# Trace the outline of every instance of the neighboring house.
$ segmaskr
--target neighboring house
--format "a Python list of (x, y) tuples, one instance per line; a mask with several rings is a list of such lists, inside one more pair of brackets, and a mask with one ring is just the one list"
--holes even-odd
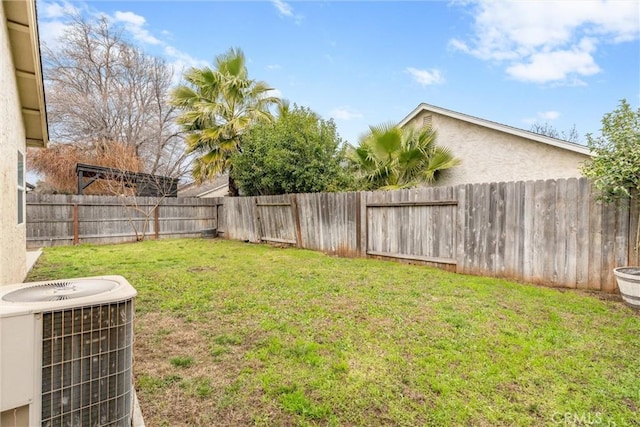
[(223, 197), (228, 195), (228, 174), (224, 174), (219, 176), (218, 176), (213, 180), (198, 184), (192, 182), (183, 186), (178, 189), (178, 197), (191, 197), (204, 198)]
[(26, 205), (25, 156), (27, 147), (46, 147), (48, 140), (44, 93), (35, 5), (35, 0), (0, 1), (0, 181), (0, 285), (22, 282), (26, 275), (26, 237), (25, 214)]
[(443, 171), (436, 185), (453, 185), (471, 183), (552, 179), (580, 177), (580, 165), (590, 157), (590, 150), (585, 146), (568, 142), (427, 104), (422, 103), (398, 124), (402, 127), (409, 126), (419, 127), (432, 126), (437, 132), (437, 144), (449, 148), (454, 156), (461, 160), (461, 164), (451, 169)]

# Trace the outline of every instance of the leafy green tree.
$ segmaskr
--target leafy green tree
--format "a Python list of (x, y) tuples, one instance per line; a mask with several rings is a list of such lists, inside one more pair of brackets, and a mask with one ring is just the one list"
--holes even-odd
[(428, 126), (418, 130), (411, 128), (402, 128), (389, 124), (370, 127), (370, 132), (361, 139), (359, 146), (349, 151), (349, 158), (358, 180), (360, 189), (375, 190), (375, 189), (390, 190), (414, 187), (420, 184), (428, 184), (436, 181), (440, 171), (456, 166), (460, 161), (453, 156), (448, 149), (436, 145), (436, 132)]
[(349, 179), (344, 166), (344, 148), (333, 121), (325, 121), (310, 109), (283, 102), (277, 119), (274, 123), (263, 122), (252, 126), (243, 136), (243, 150), (235, 154), (231, 160), (236, 180), (244, 195), (268, 195), (292, 193), (327, 192), (349, 189)]
[(582, 166), (582, 173), (593, 181), (596, 189), (600, 191), (602, 199), (609, 202), (621, 198), (631, 197), (633, 192), (640, 192), (640, 108), (634, 111), (627, 101), (623, 99), (617, 109), (604, 115), (602, 119), (601, 135), (596, 137), (586, 134), (588, 146), (595, 155)]
[[(610, 203), (622, 198), (635, 198), (637, 204), (640, 191), (640, 107), (635, 112), (624, 98), (615, 110), (604, 115), (602, 119), (601, 135), (596, 137), (586, 134), (588, 146), (594, 155), (591, 159), (584, 163), (582, 170), (583, 175), (591, 179), (595, 187), (600, 193), (600, 198), (604, 201)], [(640, 245), (640, 221), (636, 232), (636, 251)]]
[(194, 161), (192, 173), (197, 182), (215, 178), (219, 174), (229, 170), (229, 195), (237, 197), (238, 193), (230, 160), (233, 154), (242, 150), (242, 137), (250, 126), (261, 121), (271, 121), (273, 117), (269, 111), (270, 106), (278, 103), (279, 99), (269, 95), (271, 88), (264, 82), (249, 79), (244, 55), (241, 49), (232, 49), (216, 57), (214, 70), (208, 67), (189, 69), (184, 76), (186, 84), (181, 85), (172, 91), (172, 103), (183, 111), (177, 120), (186, 132), (188, 150), (198, 156)]

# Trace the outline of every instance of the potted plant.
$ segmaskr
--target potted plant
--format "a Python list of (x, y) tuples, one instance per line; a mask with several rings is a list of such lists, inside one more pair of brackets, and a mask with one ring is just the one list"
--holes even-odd
[[(590, 134), (586, 134), (588, 146), (595, 155), (582, 166), (582, 173), (593, 181), (594, 186), (600, 193), (599, 197), (602, 201), (610, 203), (620, 199), (630, 199), (630, 204), (639, 203), (640, 187), (640, 107), (636, 112), (632, 109), (627, 101), (623, 99), (617, 109), (603, 116), (602, 122), (601, 136), (594, 137)], [(621, 296), (626, 303), (640, 310), (640, 266), (620, 266), (614, 270)], [(640, 221), (636, 221), (638, 225), (636, 232), (635, 250), (637, 254), (640, 244)]]
[(622, 299), (629, 305), (637, 309), (640, 309), (640, 267), (619, 267), (614, 269), (614, 273)]

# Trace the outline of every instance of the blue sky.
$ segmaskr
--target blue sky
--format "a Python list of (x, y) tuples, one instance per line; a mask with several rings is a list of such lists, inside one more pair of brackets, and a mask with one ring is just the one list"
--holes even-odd
[(65, 25), (64, 11), (76, 10), (86, 14), (103, 14), (124, 28), (125, 36), (149, 53), (164, 57), (178, 73), (186, 67), (210, 65), (214, 57), (232, 47), (240, 47), (247, 57), (250, 78), (266, 81), (282, 97), (335, 120), (340, 135), (354, 145), (369, 125), (399, 121), (423, 102), (528, 130), (533, 122), (548, 123), (565, 132), (575, 125), (583, 140), (586, 132), (599, 133), (601, 116), (610, 111), (625, 97), (636, 108), (640, 102), (640, 2), (636, 0), (526, 1), (318, 1), (72, 1), (38, 0), (41, 40), (54, 46)]

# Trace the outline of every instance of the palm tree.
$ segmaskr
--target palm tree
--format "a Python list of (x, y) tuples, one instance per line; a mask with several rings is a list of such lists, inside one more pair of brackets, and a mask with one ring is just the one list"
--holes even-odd
[(234, 181), (230, 160), (231, 154), (241, 150), (242, 133), (257, 120), (274, 120), (268, 107), (279, 102), (279, 98), (268, 95), (272, 89), (265, 82), (249, 79), (244, 54), (240, 49), (232, 49), (216, 57), (214, 70), (208, 67), (189, 69), (184, 76), (186, 83), (173, 90), (171, 95), (172, 103), (183, 111), (177, 120), (187, 134), (186, 140), (188, 151), (199, 156), (194, 161), (192, 173), (198, 183), (214, 178), (219, 174), (229, 170), (229, 196), (238, 196), (238, 191)]
[(440, 171), (456, 166), (461, 162), (454, 157), (448, 149), (436, 145), (436, 132), (428, 126), (419, 130), (412, 128), (403, 129), (391, 124), (384, 124), (377, 126), (370, 126), (370, 132), (361, 139), (359, 146), (349, 151), (349, 159), (363, 185), (364, 189), (375, 189), (388, 190), (414, 187), (422, 183), (430, 184), (436, 181)]

